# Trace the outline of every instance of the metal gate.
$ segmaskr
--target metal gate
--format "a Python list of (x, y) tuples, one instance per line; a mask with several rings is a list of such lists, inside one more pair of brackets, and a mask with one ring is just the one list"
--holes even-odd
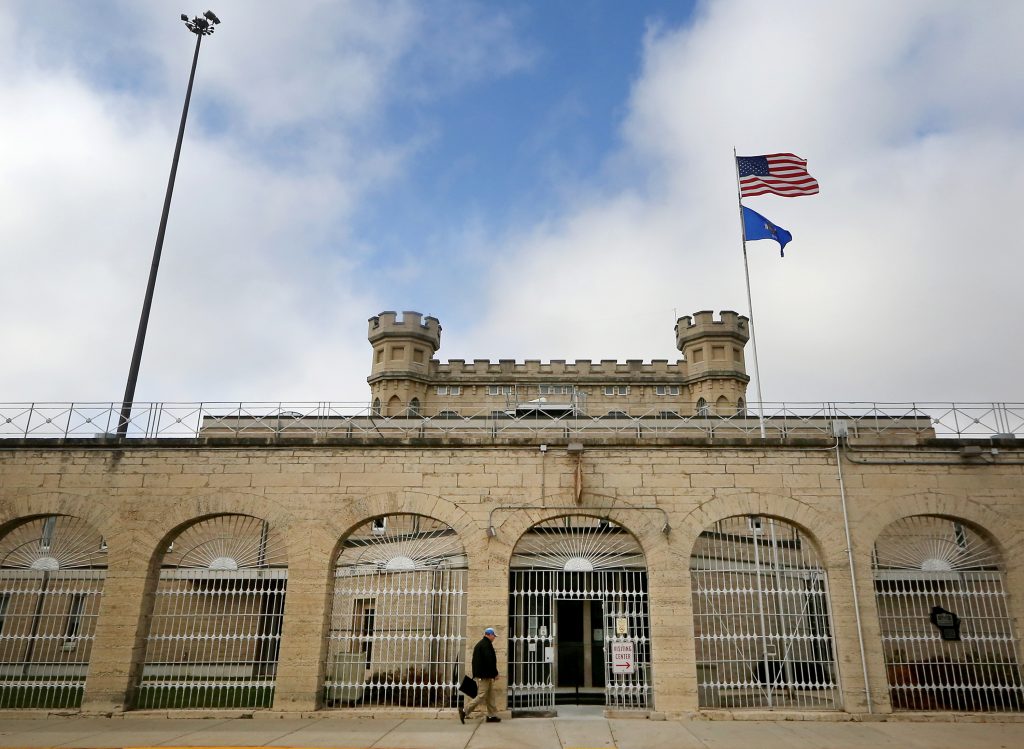
[[(561, 640), (556, 613), (559, 601), (598, 601), (602, 614), (594, 633), (603, 670), (604, 705), (620, 709), (647, 709), (652, 708), (650, 642), (647, 576), (645, 558), (637, 540), (624, 528), (607, 519), (575, 515), (548, 520), (531, 527), (519, 540), (512, 555), (510, 574), (509, 673), (509, 705), (513, 711), (550, 712), (555, 710)], [(613, 653), (628, 654), (631, 658), (613, 662)]]
[(107, 566), (107, 548), (101, 535), (81, 518), (61, 515), (50, 515), (22, 522), (11, 529), (0, 541), (0, 708), (69, 708), (81, 705)]
[(262, 519), (241, 515), (221, 515), (191, 525), (172, 541), (163, 557), (146, 644), (145, 660), (133, 703), (138, 708), (251, 708), (272, 706), (287, 583), (287, 560), (282, 540)]
[(1014, 711), (1024, 707), (1017, 641), (1007, 603), (1002, 560), (994, 544), (973, 529), (954, 520), (932, 516), (912, 516), (889, 524), (876, 541), (873, 557), (874, 583), (890, 697), (894, 709), (917, 710)]
[(465, 649), (467, 558), (456, 532), (449, 526), (432, 518), (411, 514), (396, 514), (374, 518), (353, 531), (343, 542), (335, 567), (334, 591), (324, 684), (324, 703), (330, 707), (362, 706), (455, 707), (461, 702), (457, 689), (462, 674)]
[(840, 705), (826, 578), (815, 549), (796, 527), (780, 520), (757, 516), (738, 516), (719, 521), (700, 534), (691, 557), (694, 627), (700, 707), (716, 708), (758, 708), (837, 709)]

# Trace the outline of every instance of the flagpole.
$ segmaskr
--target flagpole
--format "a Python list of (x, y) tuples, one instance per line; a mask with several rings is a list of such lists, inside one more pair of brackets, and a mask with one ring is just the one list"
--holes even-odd
[(741, 230), (742, 248), (748, 305), (748, 318), (754, 363), (754, 370), (757, 388), (760, 433), (762, 439), (766, 438), (766, 433), (764, 417), (764, 409), (759, 369), (751, 291), (747, 253), (744, 216), (743, 215), (742, 196), (737, 153), (734, 146), (734, 168), (736, 172), (738, 205), (738, 210)]

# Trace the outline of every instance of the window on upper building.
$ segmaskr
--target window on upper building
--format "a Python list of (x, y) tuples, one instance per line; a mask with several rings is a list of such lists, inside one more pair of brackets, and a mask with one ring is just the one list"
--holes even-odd
[(461, 385), (438, 385), (435, 389), (436, 395), (443, 396), (457, 396), (461, 395)]
[(704, 398), (699, 398), (696, 405), (697, 416), (707, 417), (710, 414), (710, 410), (706, 401)]
[(55, 526), (57, 519), (57, 515), (51, 515), (45, 519), (40, 541), (39, 551), (45, 553), (50, 551), (51, 544), (54, 536)]
[(538, 386), (538, 395), (569, 395), (573, 393), (573, 385), (563, 384), (542, 384)]
[(622, 396), (629, 395), (630, 387), (626, 385), (619, 385), (615, 386), (604, 386), (604, 394), (607, 396)]
[(410, 401), (408, 409), (408, 415), (411, 417), (419, 417), (421, 414), (421, 405), (419, 399), (414, 397)]
[(679, 385), (659, 385), (655, 387), (655, 392), (657, 396), (678, 396), (680, 392)]
[(961, 550), (965, 550), (968, 545), (968, 537), (965, 529), (963, 525), (959, 523), (953, 523), (954, 537), (956, 544)]
[(366, 669), (370, 669), (372, 664), (375, 623), (375, 598), (363, 598), (353, 601), (353, 619), (352, 630), (358, 639), (358, 647), (364, 661)]
[(68, 618), (65, 626), (64, 645), (64, 650), (72, 649), (76, 643), (81, 626), (85, 598), (85, 594), (79, 593), (71, 594)]
[(515, 385), (487, 385), (487, 394), (492, 396), (505, 395), (511, 395), (515, 393)]
[(423, 363), (425, 353), (423, 349), (417, 348), (413, 348), (413, 361), (416, 363)]

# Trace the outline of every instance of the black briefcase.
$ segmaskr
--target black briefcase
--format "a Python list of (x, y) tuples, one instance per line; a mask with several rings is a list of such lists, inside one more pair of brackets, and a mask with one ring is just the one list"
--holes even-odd
[(475, 698), (478, 693), (478, 687), (476, 682), (468, 676), (464, 676), (459, 688), (459, 690), (471, 698)]

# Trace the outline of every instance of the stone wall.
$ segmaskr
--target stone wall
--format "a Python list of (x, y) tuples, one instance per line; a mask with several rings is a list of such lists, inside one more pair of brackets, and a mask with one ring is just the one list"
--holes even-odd
[[(274, 711), (306, 711), (318, 708), (331, 607), (334, 564), (341, 539), (371, 517), (392, 513), (420, 513), (450, 525), (459, 535), (468, 556), (468, 647), (485, 626), (507, 627), (509, 557), (518, 538), (531, 526), (575, 506), (576, 456), (553, 444), (543, 453), (537, 445), (353, 446), (298, 440), (249, 444), (226, 440), (49, 443), (29, 441), (0, 446), (0, 535), (22, 518), (54, 513), (83, 517), (103, 536), (108, 546), (108, 568), (82, 711), (122, 710), (139, 673), (160, 560), (169, 540), (194, 521), (222, 513), (239, 513), (265, 519), (282, 538), (288, 563), (288, 585)], [(876, 538), (891, 522), (910, 515), (933, 514), (959, 519), (992, 540), (1004, 558), (1010, 610), (1019, 636), (1024, 622), (1024, 451), (1004, 448), (991, 462), (962, 460), (957, 442), (933, 443), (927, 447), (877, 445), (842, 451), (841, 467), (832, 441), (809, 440), (765, 443), (688, 441), (649, 447), (609, 444), (585, 447), (582, 457), (582, 493), (577, 512), (609, 518), (633, 532), (646, 554), (649, 575), (655, 711), (672, 716), (698, 710), (689, 559), (699, 533), (717, 520), (736, 515), (770, 515), (797, 525), (816, 546), (827, 575), (844, 711), (854, 713), (877, 712), (891, 711), (872, 580), (871, 549)], [(845, 487), (856, 587), (851, 576), (839, 485)], [(855, 591), (860, 612), (867, 677), (865, 685), (854, 603)], [(498, 636), (499, 670), (507, 648)]]

